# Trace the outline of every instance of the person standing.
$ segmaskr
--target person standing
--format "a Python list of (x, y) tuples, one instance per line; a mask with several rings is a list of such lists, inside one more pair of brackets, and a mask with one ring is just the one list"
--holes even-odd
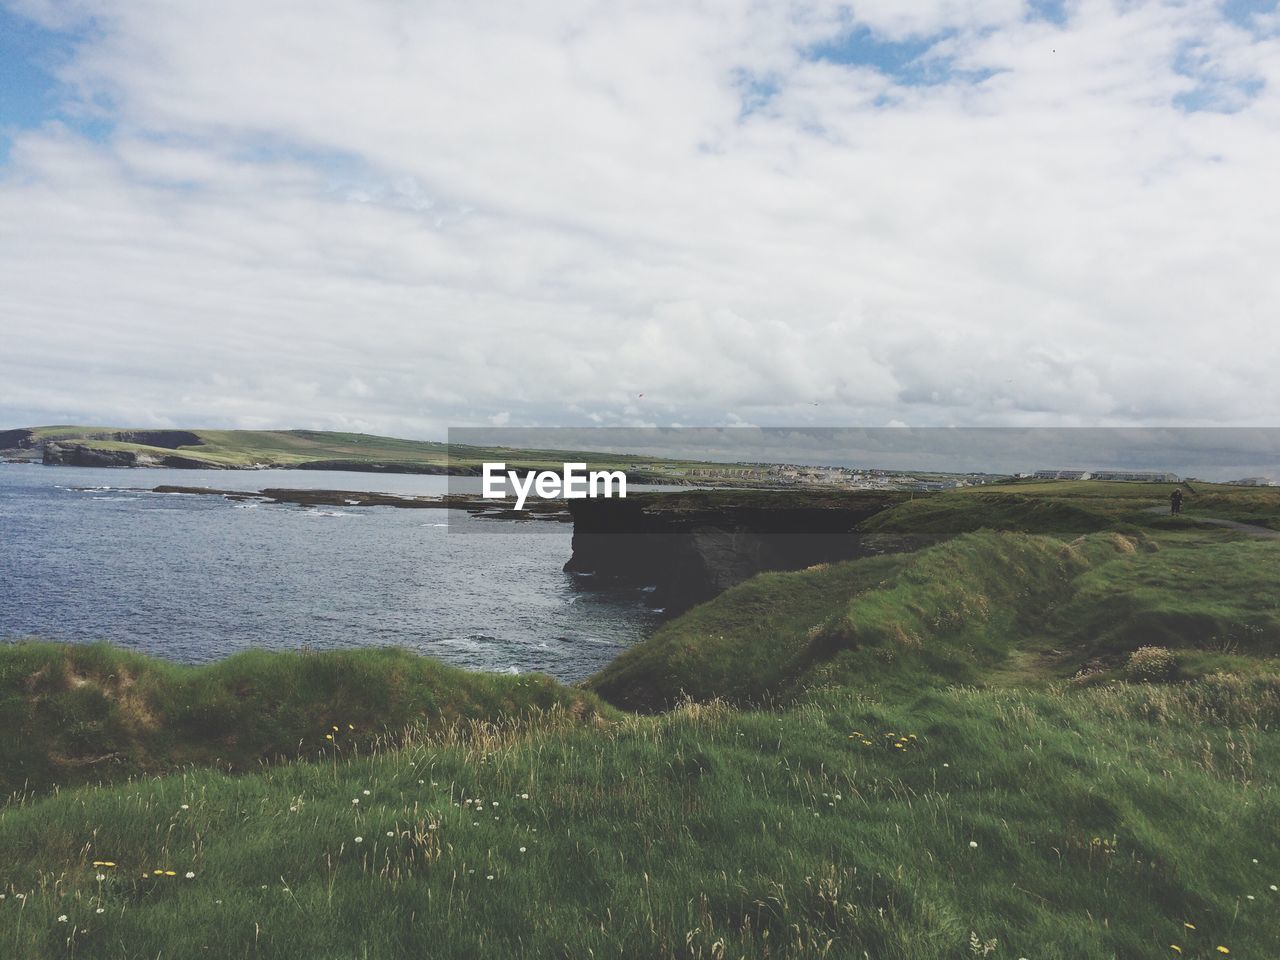
[(1171, 515), (1180, 515), (1183, 498), (1183, 493), (1181, 488), (1176, 488), (1172, 491), (1171, 498)]

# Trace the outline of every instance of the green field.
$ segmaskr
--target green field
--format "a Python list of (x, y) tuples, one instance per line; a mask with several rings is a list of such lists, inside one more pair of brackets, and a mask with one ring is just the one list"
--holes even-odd
[[(1060, 483), (908, 500), (875, 519), (877, 531), (927, 532), (918, 551), (755, 577), (671, 622), (576, 691), (543, 678), (473, 676), (401, 653), (260, 654), (197, 668), (170, 667), (111, 649), (19, 644), (0, 649), (1, 758), (13, 796), (0, 814), (0, 957), (132, 957), (793, 958), (1107, 960), (1171, 957), (1273, 959), (1280, 954), (1280, 541), (1151, 513), (1169, 488), (1106, 490)], [(1268, 519), (1266, 492), (1210, 489), (1189, 496), (1187, 509)]]
[(565, 462), (586, 462), (591, 469), (627, 469), (629, 479), (636, 483), (680, 481), (690, 469), (724, 466), (701, 461), (656, 458), (648, 456), (587, 451), (489, 447), (402, 439), (355, 433), (303, 430), (156, 430), (60, 425), (0, 431), (0, 438), (9, 437), (8, 443), (40, 444), (47, 442), (107, 453), (127, 453), (157, 462), (178, 455), (193, 466), (223, 469), (323, 467), (352, 470), (384, 470), (388, 472), (477, 473), (484, 462), (506, 462), (508, 467), (528, 470), (561, 469)]

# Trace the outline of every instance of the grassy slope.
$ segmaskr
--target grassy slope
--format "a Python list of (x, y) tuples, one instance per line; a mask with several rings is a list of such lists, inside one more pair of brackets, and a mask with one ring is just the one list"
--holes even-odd
[(45, 426), (32, 428), (34, 437), (64, 442), (75, 441), (96, 449), (111, 450), (129, 450), (160, 456), (176, 454), (220, 466), (249, 466), (262, 463), (285, 466), (316, 460), (343, 460), (377, 462), (399, 462), (443, 465), (447, 459), (447, 445), (439, 442), (416, 441), (341, 432), (273, 430), (190, 430), (203, 442), (171, 449), (133, 442), (103, 439), (105, 435), (121, 432), (121, 428), (81, 426)]
[(646, 710), (666, 708), (685, 696), (758, 704), (814, 684), (840, 683), (868, 690), (909, 690), (938, 684), (1065, 678), (1086, 665), (1113, 678), (1129, 653), (1145, 643), (1178, 648), (1185, 677), (1222, 670), (1275, 672), (1280, 666), (1280, 545), (1152, 516), (1141, 493), (1117, 504), (1113, 496), (1062, 503), (1060, 491), (1051, 498), (965, 493), (903, 503), (870, 519), (863, 527), (878, 531), (953, 530), (969, 526), (1019, 526), (1059, 531), (1050, 535), (980, 529), (909, 554), (855, 561), (822, 569), (761, 575), (659, 629), (649, 641), (623, 653), (588, 685), (622, 707)]
[[(759, 576), (666, 626), (592, 684), (619, 701), (640, 690), (646, 706), (680, 694), (770, 702), (767, 710), (689, 701), (660, 716), (623, 716), (593, 709), (584, 725), (568, 708), (497, 726), (418, 728), (409, 739), (342, 751), (322, 761), (274, 765), (238, 778), (205, 768), (124, 785), (82, 787), (0, 808), (0, 957), (870, 957), (876, 960), (954, 960), (975, 955), (969, 941), (997, 941), (991, 957), (1075, 960), (1183, 956), (1269, 958), (1280, 941), (1280, 544), (1198, 529), (1138, 512), (1142, 498), (1090, 507), (1104, 512), (1129, 533), (1100, 530), (1084, 537), (977, 531), (914, 554)], [(1152, 638), (1182, 649), (1186, 681), (1160, 686), (1119, 682), (1113, 670), (1086, 684), (1051, 682), (1090, 658), (1117, 666), (1129, 648)], [(499, 716), (525, 700), (507, 678), (485, 678), (494, 693), (471, 716)], [(361, 686), (349, 710), (305, 714), (312, 738), (337, 713), (372, 705), (383, 695), (378, 684)], [(298, 683), (299, 658), (251, 693), (259, 701)], [(539, 707), (575, 696), (547, 682)], [(271, 670), (270, 656), (239, 682)], [(232, 726), (255, 720), (246, 703)]]
[(880, 703), (847, 690), (824, 691), (777, 713), (699, 706), (590, 731), (565, 727), (437, 740), (337, 764), (289, 764), (240, 778), (205, 770), (114, 788), (86, 788), (0, 811), (0, 955), (21, 957), (585, 957), (868, 957), (897, 960), (967, 957), (970, 934), (998, 941), (998, 957), (1074, 960), (1160, 957), (1176, 942), (1190, 957), (1208, 957), (1221, 944), (1238, 957), (1273, 957), (1280, 877), (1279, 688), (1218, 679), (1188, 687), (1116, 687), (1062, 692), (949, 690)]
[[(577, 451), (489, 448), (331, 431), (289, 430), (191, 430), (202, 442), (173, 449), (102, 437), (120, 432), (120, 428), (75, 426), (49, 426), (32, 428), (35, 438), (79, 443), (100, 450), (126, 450), (161, 457), (174, 454), (220, 467), (248, 467), (258, 465), (289, 467), (311, 462), (341, 461), (350, 463), (442, 467), (448, 465), (474, 467), (486, 461), (504, 461), (530, 469), (558, 469), (567, 461), (586, 461), (594, 468), (633, 467), (637, 464), (655, 464), (654, 474), (708, 465), (690, 461), (664, 461), (648, 456)], [(651, 471), (632, 471), (638, 477)]]
[(395, 649), (300, 654), (250, 651), (213, 664), (196, 667), (180, 666), (103, 645), (89, 646), (23, 642), (0, 649), (0, 761), (0, 791), (35, 790), (200, 764), (243, 770), (272, 759), (331, 757), (335, 747), (326, 737), (337, 724), (337, 749), (344, 754), (377, 741), (394, 741), (409, 725), (437, 729), (466, 721), (528, 718), (556, 709), (585, 720), (613, 712), (592, 697), (534, 674), (519, 677), (467, 672)]

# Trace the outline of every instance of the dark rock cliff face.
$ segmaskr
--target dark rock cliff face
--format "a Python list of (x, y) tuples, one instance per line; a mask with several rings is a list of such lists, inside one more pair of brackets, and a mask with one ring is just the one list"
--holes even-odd
[(13, 429), (0, 431), (0, 450), (13, 450), (28, 449), (33, 446), (32, 431), (28, 429)]
[(31, 429), (0, 430), (0, 453), (9, 459), (20, 460), (41, 459), (45, 464), (79, 466), (163, 466), (189, 468), (206, 468), (211, 466), (208, 462), (178, 454), (162, 455), (146, 452), (104, 450), (92, 447), (91, 441), (112, 441), (133, 443), (175, 451), (182, 447), (199, 446), (205, 442), (194, 432), (179, 430), (94, 431), (60, 440), (50, 439), (35, 435)]
[(100, 450), (73, 443), (62, 444), (50, 441), (44, 444), (43, 453), (43, 462), (48, 465), (86, 466), (101, 467), (127, 467), (136, 465), (136, 455), (131, 451)]
[(159, 467), (221, 469), (219, 465), (175, 454), (159, 455), (128, 450), (106, 450), (75, 443), (61, 443), (46, 441), (43, 447), (42, 460), (45, 465), (92, 467)]
[(720, 493), (638, 495), (624, 499), (580, 499), (567, 502), (574, 521), (573, 553), (564, 570), (615, 582), (656, 587), (653, 602), (670, 614), (681, 612), (760, 572), (792, 569), (902, 549), (902, 544), (856, 534), (857, 524), (901, 499), (898, 495), (856, 492), (845, 497), (827, 497), (821, 504), (807, 503), (804, 494), (755, 498), (745, 493), (730, 499)]

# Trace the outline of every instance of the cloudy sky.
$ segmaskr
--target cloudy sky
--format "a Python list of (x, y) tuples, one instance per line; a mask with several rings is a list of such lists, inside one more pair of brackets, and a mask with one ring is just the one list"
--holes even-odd
[(943, 0), (474, 3), (410, 0), (0, 0), (0, 427), (52, 422), (206, 426), (309, 426), (439, 438), (456, 425), (1276, 425), (1280, 290), (1280, 17), (1274, 1)]

